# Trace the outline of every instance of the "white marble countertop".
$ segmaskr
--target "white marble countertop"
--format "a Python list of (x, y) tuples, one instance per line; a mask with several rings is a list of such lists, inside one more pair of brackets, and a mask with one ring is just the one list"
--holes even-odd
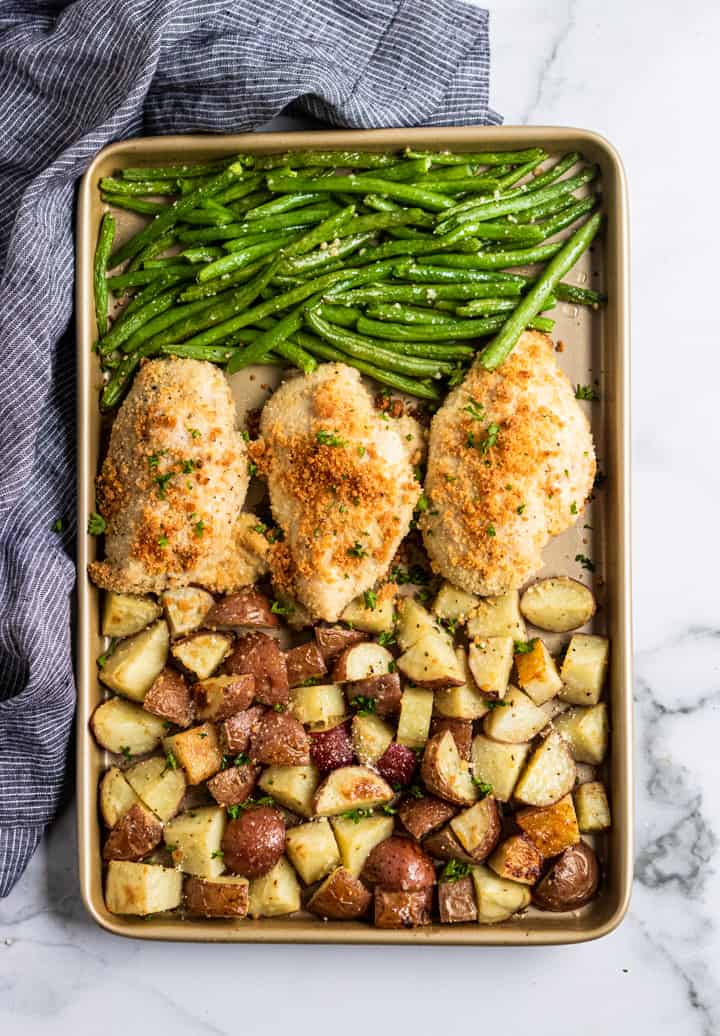
[(617, 932), (597, 942), (570, 948), (437, 949), (169, 945), (121, 940), (98, 929), (85, 914), (78, 895), (73, 808), (67, 807), (10, 898), (0, 901), (0, 1032), (28, 1036), (102, 1031), (105, 1036), (155, 1030), (179, 1034), (265, 1032), (362, 1034), (403, 1030), (455, 1032), (498, 1027), (507, 1032), (574, 1033), (580, 1023), (583, 1035), (706, 1036), (720, 1032), (720, 891), (714, 866), (720, 823), (718, 741), (720, 622), (717, 614), (716, 507), (720, 504), (718, 396), (720, 349), (704, 304), (718, 299), (710, 271), (716, 266), (717, 206), (700, 199), (699, 171), (717, 169), (720, 147), (709, 100), (716, 96), (720, 7), (712, 0), (687, 3), (573, 0), (506, 1), (493, 9), (493, 104), (508, 122), (583, 126), (602, 132), (620, 149), (629, 173), (632, 219), (634, 530), (638, 803), (637, 875), (630, 915)]

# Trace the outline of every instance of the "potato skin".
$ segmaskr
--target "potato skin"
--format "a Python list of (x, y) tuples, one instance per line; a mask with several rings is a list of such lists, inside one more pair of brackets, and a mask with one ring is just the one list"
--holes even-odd
[(387, 890), (398, 891), (412, 891), (430, 888), (436, 883), (435, 869), (431, 859), (423, 849), (413, 840), (400, 836), (392, 836), (372, 849), (363, 867), (361, 878), (370, 885), (380, 885)]
[(146, 695), (142, 703), (145, 710), (180, 727), (185, 728), (191, 724), (193, 717), (190, 692), (184, 676), (174, 669), (165, 667), (156, 678)]
[(311, 745), (310, 749), (311, 759), (315, 766), (324, 774), (338, 768), (354, 765), (356, 761), (348, 723), (343, 723), (326, 731), (311, 733), (310, 738)]
[(293, 766), (308, 765), (310, 761), (310, 739), (303, 726), (295, 717), (285, 712), (278, 713), (269, 710), (261, 719), (250, 743), (250, 757), (258, 763), (270, 765)]
[(402, 696), (402, 691), (399, 672), (371, 676), (363, 680), (353, 682), (346, 687), (347, 698), (351, 700), (359, 696), (372, 699), (376, 702), (375, 712), (380, 718), (395, 715), (399, 712)]
[(582, 841), (577, 844), (569, 847), (558, 857), (533, 891), (533, 903), (541, 909), (558, 912), (580, 908), (591, 900), (597, 891), (600, 877), (600, 869), (596, 855), (588, 845)]
[(441, 923), (457, 923), (477, 921), (477, 908), (472, 879), (469, 875), (452, 882), (442, 881), (438, 884), (438, 901)]
[(114, 860), (137, 861), (150, 853), (162, 841), (163, 827), (159, 820), (148, 809), (135, 802), (111, 831), (103, 850), (103, 859), (107, 861)]
[(323, 656), (316, 642), (311, 641), (285, 651), (285, 660), (290, 688), (302, 685), (306, 680), (323, 676), (327, 671)]
[(265, 705), (287, 704), (290, 698), (287, 668), (284, 655), (276, 639), (264, 633), (252, 632), (238, 638), (230, 656), (225, 662), (224, 672), (231, 675), (249, 673), (255, 677), (255, 700)]
[(253, 792), (260, 772), (260, 768), (250, 765), (243, 765), (239, 766), (232, 766), (218, 773), (207, 782), (207, 788), (219, 806), (230, 806), (244, 802)]
[(377, 886), (374, 895), (374, 923), (376, 927), (386, 929), (398, 929), (420, 927), (431, 923), (432, 888), (407, 891), (391, 890)]
[(316, 626), (314, 632), (318, 647), (325, 662), (333, 660), (347, 648), (352, 645), (368, 639), (367, 634), (357, 630), (351, 630), (340, 627), (332, 627)]
[(270, 871), (283, 854), (285, 846), (285, 827), (281, 813), (273, 807), (259, 806), (244, 811), (238, 819), (229, 821), (222, 840), (222, 848), (225, 863), (229, 871), (251, 879), (260, 877)]
[(244, 627), (276, 628), (280, 626), (280, 621), (277, 615), (271, 611), (269, 599), (255, 587), (246, 587), (236, 593), (224, 596), (211, 608), (203, 623), (206, 628), (217, 630), (232, 630)]
[(311, 912), (323, 918), (334, 920), (350, 920), (359, 918), (366, 913), (372, 901), (372, 894), (359, 880), (343, 867), (337, 867), (319, 887), (308, 902), (307, 907)]
[(224, 721), (237, 713), (248, 709), (253, 700), (255, 692), (254, 676), (247, 674), (231, 676), (212, 677), (194, 684), (192, 690), (198, 718), (203, 720)]
[(523, 884), (534, 885), (538, 880), (542, 870), (543, 858), (539, 851), (531, 841), (522, 834), (516, 834), (510, 836), (497, 847), (487, 861), (488, 866), (500, 877)]
[(428, 836), (423, 842), (423, 847), (433, 858), (447, 861), (456, 859), (471, 863), (477, 862), (470, 854), (466, 852), (450, 827), (446, 826)]
[(399, 806), (398, 813), (399, 820), (405, 828), (416, 840), (420, 841), (437, 830), (453, 817), (457, 811), (453, 805), (431, 796), (427, 796), (419, 799), (407, 799)]
[(241, 918), (246, 916), (248, 907), (248, 883), (235, 884), (215, 881), (198, 877), (187, 876), (183, 886), (186, 910), (193, 916), (212, 918)]
[(461, 759), (468, 761), (471, 759), (471, 751), (473, 732), (472, 721), (460, 719), (435, 716), (432, 720), (430, 734), (433, 736), (444, 731), (449, 730), (455, 741)]
[(410, 785), (417, 769), (418, 761), (416, 754), (411, 748), (397, 742), (392, 742), (376, 764), (377, 770), (391, 786), (400, 785)]
[(227, 754), (235, 755), (239, 753), (246, 753), (249, 748), (251, 738), (265, 713), (265, 709), (261, 706), (254, 706), (230, 717), (220, 726), (221, 743)]

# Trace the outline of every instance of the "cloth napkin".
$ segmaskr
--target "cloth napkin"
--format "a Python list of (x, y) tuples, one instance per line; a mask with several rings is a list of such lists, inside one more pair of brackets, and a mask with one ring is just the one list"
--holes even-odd
[(489, 55), (487, 11), (455, 0), (118, 0), (4, 0), (0, 8), (0, 263), (0, 433), (3, 455), (0, 464), (0, 896), (7, 895), (23, 871), (62, 798), (75, 699), (71, 626), (75, 536), (74, 501), (73, 219), (75, 185), (95, 154), (110, 141), (142, 134), (246, 131), (262, 125), (288, 106), (336, 126), (366, 128), (437, 124), (500, 123), (488, 105)]

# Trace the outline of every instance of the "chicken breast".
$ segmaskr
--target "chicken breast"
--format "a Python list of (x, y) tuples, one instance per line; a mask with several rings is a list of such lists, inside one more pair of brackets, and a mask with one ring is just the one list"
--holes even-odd
[(425, 492), (430, 505), (421, 520), (424, 542), (434, 569), (460, 588), (483, 595), (498, 595), (520, 586), (542, 566), (542, 550), (549, 539), (574, 523), (592, 489), (595, 472), (594, 446), (588, 422), (577, 404), (571, 384), (556, 363), (551, 339), (541, 333), (525, 332), (505, 364), (491, 374), (477, 362), (434, 417), (431, 427)]
[(274, 580), (280, 590), (294, 597), (315, 617), (335, 622), (349, 601), (374, 585), (386, 572), (400, 542), (408, 529), (421, 488), (414, 476), (413, 463), (419, 458), (422, 440), (419, 426), (412, 418), (384, 418), (373, 406), (373, 401), (355, 369), (341, 364), (325, 364), (309, 375), (291, 378), (280, 386), (264, 407), (260, 426), (261, 438), (251, 445), (251, 453), (268, 482), (272, 512), (285, 537), (269, 559)]
[(255, 563), (253, 554), (264, 545), (255, 542), (247, 515), (240, 515), (249, 482), (247, 450), (241, 433), (236, 429), (234, 403), (226, 377), (216, 365), (189, 359), (156, 359), (143, 365), (114, 421), (109, 446), (97, 483), (97, 505), (106, 522), (105, 560), (90, 565), (90, 577), (102, 588), (124, 592), (153, 592), (194, 583), (213, 591), (227, 592), (252, 582), (264, 562)]

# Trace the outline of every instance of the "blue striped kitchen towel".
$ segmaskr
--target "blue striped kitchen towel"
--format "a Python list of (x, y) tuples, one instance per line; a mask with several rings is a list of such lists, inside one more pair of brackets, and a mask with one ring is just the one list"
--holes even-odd
[(142, 134), (245, 131), (263, 124), (288, 106), (336, 126), (365, 128), (435, 124), (499, 123), (500, 119), (488, 106), (489, 52), (487, 11), (455, 0), (134, 0), (5, 0), (0, 7), (0, 339), (2, 346), (0, 433), (4, 458), (0, 466), (0, 897), (7, 894), (21, 874), (61, 800), (75, 697), (72, 663), (71, 595), (74, 583), (74, 528), (73, 206), (75, 185), (95, 154), (110, 141)]

